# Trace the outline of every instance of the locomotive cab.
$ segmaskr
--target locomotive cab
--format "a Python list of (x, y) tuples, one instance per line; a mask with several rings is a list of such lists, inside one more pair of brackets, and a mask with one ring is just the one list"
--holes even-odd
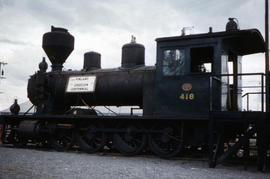
[[(223, 32), (215, 32), (210, 31), (209, 33), (183, 36), (168, 37), (156, 39), (157, 43), (157, 61), (155, 98), (156, 98), (155, 114), (160, 115), (176, 115), (185, 118), (198, 118), (208, 117), (210, 111), (223, 111), (232, 110), (236, 111), (241, 110), (241, 74), (241, 70), (242, 56), (255, 53), (264, 52), (264, 42), (263, 38), (258, 30), (254, 29), (248, 30), (228, 29)], [(228, 63), (231, 61), (233, 65), (233, 82), (230, 86), (228, 72)]]

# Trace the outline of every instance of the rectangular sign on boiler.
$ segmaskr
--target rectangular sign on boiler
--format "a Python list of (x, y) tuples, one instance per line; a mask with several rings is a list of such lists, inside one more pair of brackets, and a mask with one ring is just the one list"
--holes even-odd
[(72, 93), (89, 92), (94, 92), (95, 90), (96, 80), (96, 76), (90, 75), (92, 76), (70, 76), (68, 80), (68, 83), (66, 88), (66, 92), (68, 93)]

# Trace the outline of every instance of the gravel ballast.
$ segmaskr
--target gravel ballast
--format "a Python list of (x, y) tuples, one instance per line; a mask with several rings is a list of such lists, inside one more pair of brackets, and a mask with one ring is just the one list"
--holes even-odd
[(147, 178), (151, 179), (160, 178), (237, 178), (270, 178), (270, 173), (261, 173), (256, 171), (256, 166), (249, 166), (246, 172), (242, 165), (218, 166), (217, 168), (213, 169), (208, 168), (207, 161), (186, 160), (182, 159), (167, 160), (158, 158), (154, 156), (141, 156), (129, 157), (107, 154), (101, 156), (97, 154), (89, 154), (78, 152), (66, 152), (44, 151), (34, 149), (18, 149), (1, 146), (0, 149), (0, 179), (21, 178), (66, 178), (103, 178), (113, 179), (124, 178)]

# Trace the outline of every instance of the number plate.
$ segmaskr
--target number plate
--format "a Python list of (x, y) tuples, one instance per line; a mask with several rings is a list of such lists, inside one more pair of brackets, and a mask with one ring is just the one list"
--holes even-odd
[(96, 80), (96, 76), (92, 75), (90, 76), (70, 76), (68, 80), (68, 83), (66, 88), (66, 92), (68, 93), (72, 93), (89, 92), (94, 92), (95, 90)]

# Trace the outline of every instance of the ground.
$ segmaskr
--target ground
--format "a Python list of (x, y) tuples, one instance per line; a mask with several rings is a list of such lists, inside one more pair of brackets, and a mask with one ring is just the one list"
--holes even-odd
[(62, 152), (48, 151), (33, 149), (18, 149), (2, 146), (0, 149), (0, 179), (27, 178), (40, 178), (44, 179), (63, 178), (89, 178), (93, 179), (98, 178), (112, 179), (117, 178), (147, 178), (151, 179), (160, 178), (237, 178), (270, 178), (270, 173), (261, 173), (256, 171), (256, 166), (248, 166), (246, 172), (240, 164), (221, 165), (214, 169), (208, 168), (207, 161), (202, 159), (198, 160), (194, 159), (191, 160), (178, 158), (177, 159), (169, 160), (161, 159), (155, 156), (143, 156), (127, 157), (116, 154), (88, 154), (80, 152)]

